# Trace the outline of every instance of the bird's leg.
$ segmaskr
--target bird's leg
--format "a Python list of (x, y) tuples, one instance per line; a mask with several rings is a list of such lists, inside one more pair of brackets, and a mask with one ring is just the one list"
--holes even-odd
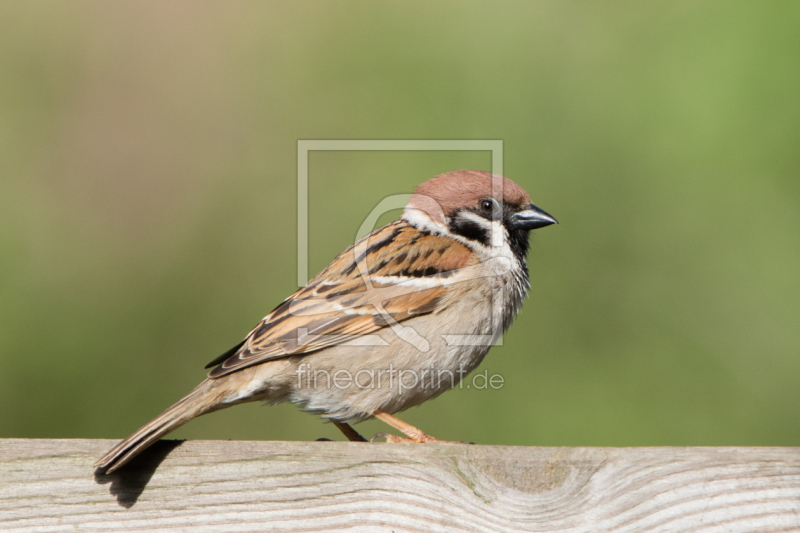
[(360, 442), (366, 442), (368, 441), (348, 424), (342, 422), (332, 421), (335, 426), (346, 436), (349, 441)]
[(374, 412), (374, 417), (390, 425), (410, 438), (406, 439), (389, 434), (381, 433), (377, 434), (376, 437), (385, 437), (388, 442), (396, 443), (403, 442), (428, 443), (432, 442), (441, 443), (454, 443), (465, 444), (467, 443), (456, 441), (442, 441), (426, 434), (420, 430), (385, 412), (378, 410)]

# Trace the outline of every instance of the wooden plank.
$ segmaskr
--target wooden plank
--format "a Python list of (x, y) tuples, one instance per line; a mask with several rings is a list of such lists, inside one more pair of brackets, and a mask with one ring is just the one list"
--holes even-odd
[(106, 440), (44, 440), (0, 439), (0, 532), (111, 531), (331, 531), (410, 532), (427, 531), (472, 532), (558, 531), (563, 532), (757, 532), (800, 531), (800, 448), (548, 448), (406, 443), (163, 441), (112, 476), (95, 473), (89, 465), (116, 441)]

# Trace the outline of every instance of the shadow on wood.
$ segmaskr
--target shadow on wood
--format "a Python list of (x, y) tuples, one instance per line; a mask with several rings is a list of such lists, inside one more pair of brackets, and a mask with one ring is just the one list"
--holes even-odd
[(137, 501), (160, 464), (174, 449), (183, 444), (184, 440), (162, 440), (157, 442), (121, 468), (111, 474), (106, 474), (103, 469), (96, 469), (94, 475), (95, 481), (99, 484), (111, 484), (109, 492), (115, 496), (119, 505), (126, 508), (131, 508)]

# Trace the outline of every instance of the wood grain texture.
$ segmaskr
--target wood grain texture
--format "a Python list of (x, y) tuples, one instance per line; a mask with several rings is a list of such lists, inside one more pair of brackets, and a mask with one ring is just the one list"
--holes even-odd
[(162, 441), (113, 475), (96, 474), (89, 465), (117, 441), (103, 440), (40, 440), (0, 439), (0, 532), (110, 531), (241, 531), (500, 532), (534, 531), (585, 532), (759, 532), (800, 531), (800, 448), (548, 448), (434, 444), (408, 444), (321, 442)]

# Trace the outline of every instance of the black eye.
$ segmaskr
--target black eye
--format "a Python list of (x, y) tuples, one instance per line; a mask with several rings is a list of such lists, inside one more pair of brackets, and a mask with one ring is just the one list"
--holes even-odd
[(479, 202), (480, 209), (484, 212), (487, 213), (491, 213), (494, 209), (495, 203), (493, 200), (489, 199), (484, 199)]

